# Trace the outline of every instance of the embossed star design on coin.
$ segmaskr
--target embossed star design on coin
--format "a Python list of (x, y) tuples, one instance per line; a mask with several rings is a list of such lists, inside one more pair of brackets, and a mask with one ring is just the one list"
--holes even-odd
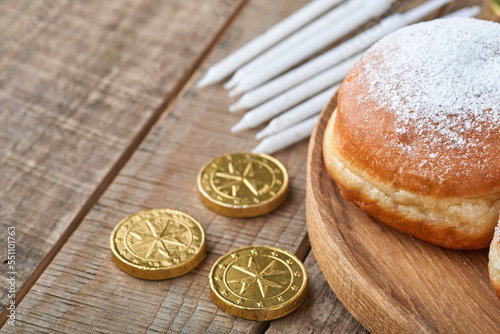
[[(236, 198), (241, 193), (240, 191), (242, 186), (246, 187), (254, 196), (258, 196), (259, 192), (257, 191), (258, 185), (264, 183), (263, 181), (258, 178), (253, 169), (253, 163), (248, 161), (242, 174), (238, 169), (235, 169), (232, 161), (227, 162), (227, 172), (215, 172), (214, 184), (216, 184), (216, 189), (223, 192), (224, 195), (228, 195), (231, 193), (229, 197)], [(258, 173), (266, 172), (266, 170), (262, 170)], [(229, 187), (230, 191), (224, 191), (224, 189), (228, 189)]]
[(206, 256), (205, 233), (201, 224), (192, 217), (180, 211), (169, 209), (154, 209), (141, 211), (122, 220), (113, 231), (110, 238), (110, 245), (114, 262), (119, 268), (133, 276), (140, 278), (153, 280), (171, 278), (185, 274), (198, 265)]
[(267, 155), (243, 152), (223, 155), (217, 157), (205, 165), (201, 170), (198, 176), (198, 187), (200, 198), (205, 205), (212, 210), (223, 215), (234, 217), (251, 217), (265, 214), (277, 208), (285, 200), (288, 187), (288, 175), (284, 166), (277, 160)]
[(171, 219), (159, 219), (156, 224), (159, 228), (157, 232), (150, 219), (146, 219), (143, 223), (134, 225), (129, 231), (127, 237), (129, 247), (136, 255), (145, 259), (153, 259), (170, 258), (172, 254), (184, 250), (189, 243), (192, 235), (187, 227)]
[[(287, 270), (276, 270), (277, 260), (273, 260), (262, 270), (259, 269), (259, 265), (255, 261), (253, 256), (248, 258), (248, 264), (244, 266), (233, 265), (233, 268), (241, 272), (244, 275), (240, 278), (226, 281), (228, 282), (226, 283), (240, 285), (240, 287), (238, 294), (244, 296), (246, 292), (256, 284), (258, 285), (262, 298), (267, 298), (269, 287), (278, 288), (277, 292), (282, 292), (286, 287), (271, 280), (271, 275), (276, 279), (282, 278), (280, 279), (286, 283), (289, 279), (290, 272)], [(278, 277), (283, 276), (285, 277)]]
[(307, 273), (304, 266), (293, 254), (275, 247), (263, 246), (250, 246), (237, 249), (223, 256), (215, 263), (209, 276), (211, 295), (214, 302), (226, 312), (234, 316), (252, 320), (269, 320), (281, 317), (293, 311), (301, 304), (305, 297), (307, 282)]

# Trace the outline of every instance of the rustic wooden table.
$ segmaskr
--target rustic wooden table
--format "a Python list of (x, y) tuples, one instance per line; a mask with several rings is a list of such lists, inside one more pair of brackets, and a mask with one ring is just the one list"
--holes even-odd
[[(235, 135), (228, 130), (242, 115), (227, 113), (231, 101), (220, 84), (199, 90), (194, 84), (213, 63), (302, 6), (309, 1), (223, 0), (199, 1), (173, 0), (166, 1), (152, 0), (75, 1), (59, 0), (7, 0), (0, 3), (0, 176), (1, 257), (2, 263), (0, 296), (2, 332), (70, 333), (208, 332), (215, 333), (264, 332), (268, 333), (367, 332), (343, 307), (329, 288), (310, 251), (305, 222), (305, 184), (307, 140), (274, 155), (287, 166), (291, 179), (291, 191), (288, 199), (277, 211), (259, 218), (233, 219), (217, 215), (205, 208), (197, 198), (196, 175), (203, 164), (218, 154), (252, 149), (255, 145), (254, 130)], [(214, 261), (229, 250), (251, 244), (274, 245), (294, 252), (304, 261), (310, 276), (309, 293), (305, 303), (291, 315), (269, 323), (248, 321), (231, 317), (218, 308), (210, 299), (207, 276)], [(109, 234), (119, 220), (139, 210), (160, 207), (180, 209), (196, 217), (207, 230), (208, 256), (200, 266), (185, 276), (166, 281), (148, 281), (132, 278), (113, 265), (109, 248)], [(6, 323), (11, 298), (7, 283), (7, 228), (15, 226), (16, 298), (15, 327)], [(401, 0), (393, 8), (416, 3)], [(444, 9), (449, 11), (462, 6), (455, 4)]]

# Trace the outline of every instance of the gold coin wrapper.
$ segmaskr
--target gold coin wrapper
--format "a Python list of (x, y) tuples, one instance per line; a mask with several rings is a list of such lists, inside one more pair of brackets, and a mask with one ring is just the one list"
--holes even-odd
[(266, 214), (274, 210), (282, 204), (287, 194), (289, 181), (288, 174), (285, 167), (277, 160), (265, 154), (247, 153), (243, 152), (221, 155), (206, 164), (201, 170), (198, 176), (198, 190), (201, 201), (210, 209), (222, 215), (233, 217), (252, 217)]
[(266, 321), (284, 316), (297, 309), (304, 300), (306, 295), (307, 279), (307, 272), (301, 261), (293, 254), (278, 248), (267, 246), (249, 246), (236, 249), (222, 256), (213, 266), (209, 276), (211, 296), (215, 303), (230, 315), (250, 320)]
[(110, 245), (114, 262), (122, 270), (134, 277), (151, 280), (159, 280), (177, 277), (187, 273), (200, 264), (206, 255), (206, 239), (204, 230), (200, 223), (190, 216), (180, 211), (169, 209), (152, 209), (138, 212), (122, 220), (114, 229), (110, 238)]
[[(282, 317), (295, 310), (305, 299), (307, 283), (307, 272), (302, 262), (291, 253), (278, 248), (267, 246), (249, 246), (234, 250), (218, 259), (211, 271), (209, 277), (211, 297), (216, 304), (229, 314), (244, 319), (265, 321)], [(122, 270), (135, 277), (150, 280), (157, 280), (173, 278), (186, 274), (200, 264), (206, 256), (206, 238), (204, 229), (198, 221), (184, 212), (171, 209), (153, 209), (138, 212), (120, 221), (111, 233), (110, 244), (113, 261)], [(201, 170), (197, 179), (199, 195), (203, 203), (210, 209), (220, 214), (232, 217), (252, 217), (262, 215), (274, 210), (285, 201), (289, 184), (288, 174), (284, 166), (277, 160), (267, 155), (242, 152), (222, 155), (207, 163)]]

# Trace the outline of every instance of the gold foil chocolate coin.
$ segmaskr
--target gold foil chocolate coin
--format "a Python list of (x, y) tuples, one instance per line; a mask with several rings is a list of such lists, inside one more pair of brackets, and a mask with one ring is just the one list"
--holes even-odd
[(233, 316), (251, 320), (265, 321), (275, 319), (286, 315), (298, 308), (305, 298), (307, 283), (307, 272), (301, 261), (289, 252), (278, 248), (265, 246), (250, 246), (234, 250), (220, 258), (214, 265), (209, 275), (210, 290), (213, 301), (226, 312)]
[(206, 254), (206, 241), (204, 229), (198, 221), (185, 213), (170, 209), (152, 209), (138, 212), (122, 220), (114, 229), (110, 238), (110, 244), (113, 260), (120, 269), (135, 277), (151, 280), (156, 280), (172, 278), (185, 274), (200, 264)]
[(274, 210), (285, 200), (289, 183), (287, 171), (279, 161), (265, 154), (247, 153), (234, 153), (219, 156), (206, 164), (201, 170), (198, 176), (198, 188), (201, 201), (210, 209), (222, 215), (233, 217), (251, 217), (263, 215)]

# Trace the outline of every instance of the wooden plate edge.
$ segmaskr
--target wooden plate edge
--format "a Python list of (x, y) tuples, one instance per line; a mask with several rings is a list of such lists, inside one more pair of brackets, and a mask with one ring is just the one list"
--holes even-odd
[[(329, 263), (326, 263), (318, 250), (334, 245), (322, 245), (319, 238), (315, 235), (317, 229), (312, 227), (323, 220), (315, 199), (315, 192), (312, 185), (310, 168), (312, 161), (318, 154), (323, 162), (322, 145), (315, 146), (316, 141), (322, 142), (325, 128), (326, 121), (321, 121), (329, 118), (337, 105), (337, 94), (335, 94), (321, 112), (319, 120), (314, 129), (310, 139), (307, 158), (306, 195), (306, 218), (310, 243), (316, 259), (328, 283), (338, 298), (350, 313), (367, 329), (373, 333), (406, 333), (427, 332), (434, 331), (421, 322), (412, 314), (392, 305), (390, 301), (379, 294), (376, 301), (373, 297), (373, 290), (371, 296), (367, 294), (362, 284), (354, 282), (345, 269), (350, 264), (337, 262), (338, 267), (331, 267)], [(376, 311), (381, 309), (381, 302), (386, 308), (390, 305), (397, 317), (381, 319), (380, 314)], [(361, 276), (357, 277), (362, 280)]]

